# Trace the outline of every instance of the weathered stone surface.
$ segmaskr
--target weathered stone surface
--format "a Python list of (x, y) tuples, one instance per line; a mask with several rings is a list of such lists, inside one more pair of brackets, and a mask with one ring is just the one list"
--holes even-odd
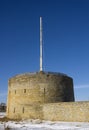
[(43, 107), (42, 112), (43, 110), (43, 119), (47, 120), (58, 121), (72, 121), (77, 122), (75, 121), (82, 122), (89, 122), (89, 102), (66, 102), (66, 103), (64, 102), (62, 103), (56, 103), (44, 104)]
[(73, 81), (72, 79), (66, 75), (59, 73), (42, 72), (38, 72), (36, 73), (30, 73), (18, 75), (9, 79), (8, 90), (8, 94), (7, 111), (7, 116), (10, 118), (41, 118), (42, 116), (42, 107), (39, 105), (42, 104), (48, 103), (63, 102), (67, 102), (74, 101)]

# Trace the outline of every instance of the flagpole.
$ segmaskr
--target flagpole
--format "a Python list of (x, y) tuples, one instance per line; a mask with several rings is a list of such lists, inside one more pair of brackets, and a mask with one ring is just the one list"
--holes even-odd
[(42, 17), (40, 17), (40, 71), (44, 70), (43, 69), (42, 62), (43, 58), (42, 60), (43, 57), (42, 56)]

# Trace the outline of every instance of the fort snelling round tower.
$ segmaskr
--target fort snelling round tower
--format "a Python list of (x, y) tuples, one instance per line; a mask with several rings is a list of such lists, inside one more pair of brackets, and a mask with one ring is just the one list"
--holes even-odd
[(10, 118), (19, 119), (26, 118), (38, 118), (43, 119), (42, 107), (45, 103), (46, 104), (54, 103), (55, 106), (55, 103), (66, 102), (73, 102), (74, 100), (73, 81), (73, 79), (65, 74), (52, 72), (47, 72), (43, 71), (42, 62), (42, 24), (42, 19), (40, 16), (40, 70), (39, 72), (31, 73), (26, 73), (18, 75), (15, 76), (9, 79), (8, 87), (8, 91), (7, 110), (7, 117)]

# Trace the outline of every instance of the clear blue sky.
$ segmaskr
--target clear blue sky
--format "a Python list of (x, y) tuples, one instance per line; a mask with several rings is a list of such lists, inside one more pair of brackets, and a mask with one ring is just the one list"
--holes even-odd
[(76, 101), (83, 100), (89, 100), (89, 0), (0, 0), (0, 102), (6, 102), (6, 97), (8, 86), (8, 79), (18, 74), (28, 72), (32, 72), (39, 71), (39, 19), (41, 15), (43, 19), (43, 32), (44, 54), (44, 70), (47, 71), (59, 72), (64, 73), (72, 77), (74, 82), (75, 97)]

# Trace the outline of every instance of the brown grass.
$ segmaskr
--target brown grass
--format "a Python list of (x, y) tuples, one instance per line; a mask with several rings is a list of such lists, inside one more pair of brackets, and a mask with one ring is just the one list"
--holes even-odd
[(2, 122), (15, 121), (20, 121), (20, 119), (10, 119), (6, 117), (2, 117), (4, 118), (0, 118), (1, 123)]

